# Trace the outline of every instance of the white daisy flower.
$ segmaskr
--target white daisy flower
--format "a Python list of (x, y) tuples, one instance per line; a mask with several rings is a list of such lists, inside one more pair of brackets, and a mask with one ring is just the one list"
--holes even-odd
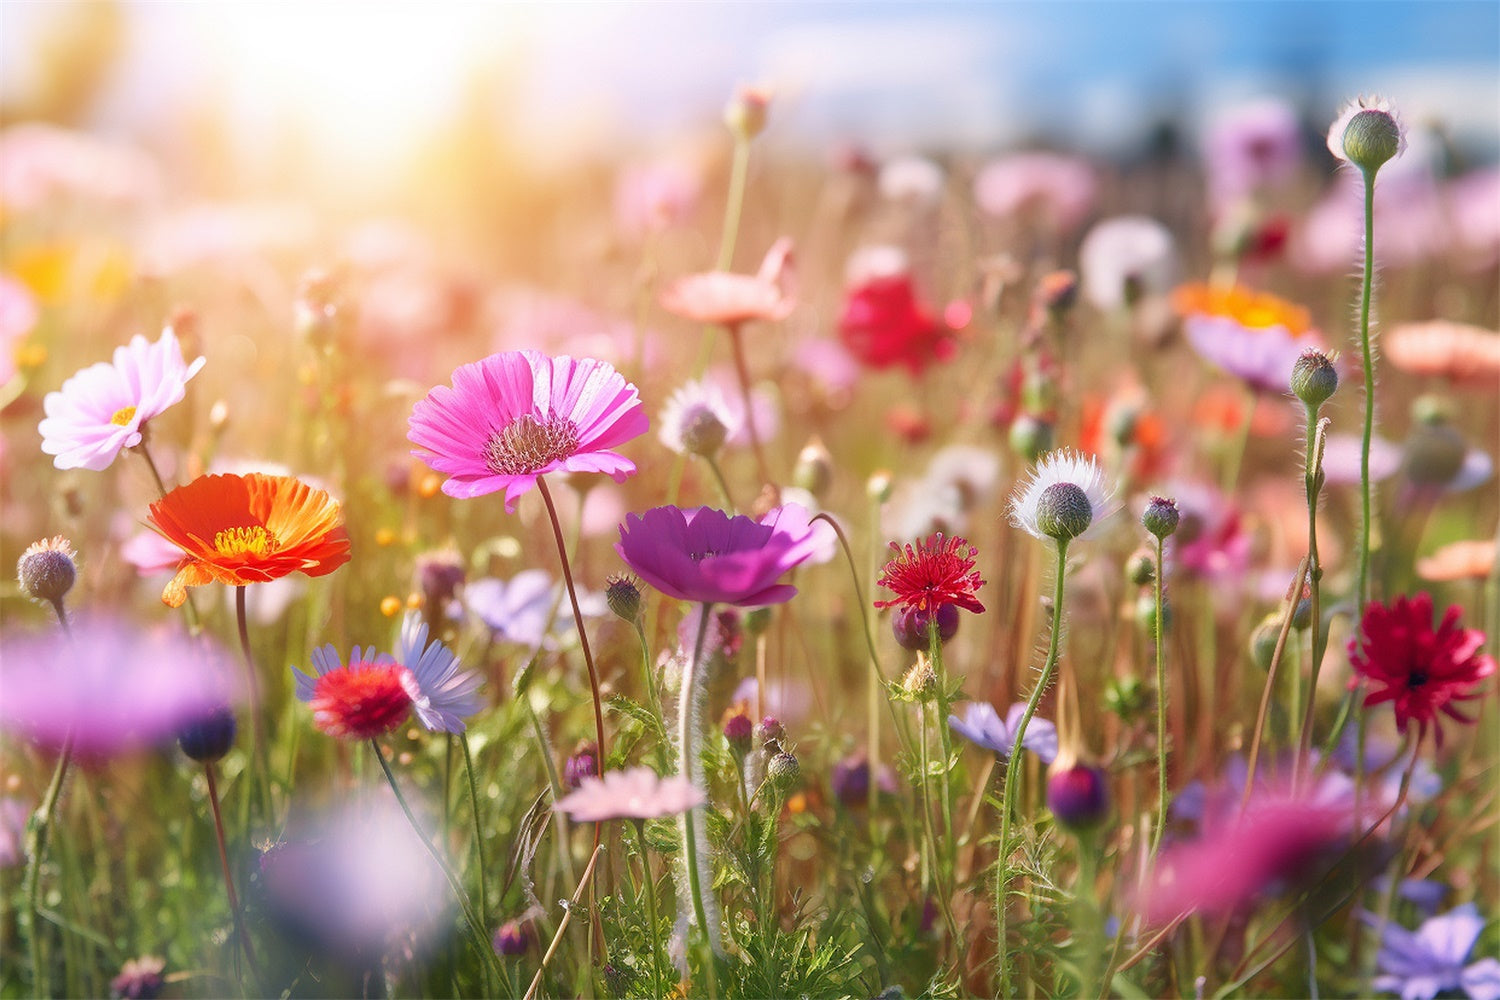
[(686, 383), (674, 392), (661, 413), (659, 437), (662, 443), (676, 454), (688, 453), (709, 457), (715, 456), (727, 440), (737, 433), (744, 421), (742, 408), (732, 404), (718, 386), (711, 381), (701, 380)]
[(1120, 505), (1113, 499), (1118, 485), (1111, 482), (1093, 458), (1067, 450), (1057, 450), (1043, 457), (1027, 480), (1011, 499), (1011, 523), (1039, 539), (1051, 539), (1064, 543), (1089, 534)]

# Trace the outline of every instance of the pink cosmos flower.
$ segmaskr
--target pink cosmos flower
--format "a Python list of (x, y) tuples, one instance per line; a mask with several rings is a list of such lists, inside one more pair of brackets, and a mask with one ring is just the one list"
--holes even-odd
[(238, 700), (227, 657), (203, 640), (192, 640), (176, 632), (143, 629), (117, 620), (83, 618), (73, 623), (71, 639), (58, 632), (7, 637), (0, 669), (0, 730), (49, 747), (61, 747), (71, 732), (77, 752), (100, 759), (158, 743), (174, 735), (179, 727)]
[(783, 574), (811, 557), (817, 551), (819, 536), (810, 525), (807, 511), (794, 503), (773, 509), (759, 522), (742, 515), (732, 516), (718, 509), (700, 508), (690, 511), (674, 506), (657, 507), (640, 515), (630, 514), (621, 526), (616, 551), (638, 576), (664, 594), (681, 600), (755, 607), (786, 602), (797, 592), (794, 586), (777, 582)]
[(0, 386), (9, 381), (16, 371), (16, 347), (34, 328), (40, 315), (35, 298), (24, 284), (7, 275), (0, 274)]
[(980, 208), (989, 215), (1003, 218), (1029, 211), (1037, 212), (1053, 228), (1066, 232), (1075, 229), (1093, 208), (1097, 191), (1097, 182), (1092, 168), (1083, 160), (1047, 152), (1031, 152), (1004, 156), (991, 161), (980, 170), (974, 181), (974, 197)]
[(109, 466), (121, 450), (141, 444), (144, 424), (184, 398), (186, 385), (206, 363), (202, 356), (186, 365), (175, 332), (169, 325), (154, 345), (138, 334), (127, 345), (115, 349), (112, 363), (99, 362), (82, 370), (63, 383), (62, 390), (48, 393), (44, 399), (45, 418), (39, 423), (43, 452), (56, 456), (53, 463), (57, 469), (85, 468), (99, 472)]
[(1282, 182), (1295, 172), (1302, 159), (1302, 139), (1296, 108), (1281, 99), (1265, 98), (1237, 108), (1213, 123), (1206, 136), (1204, 150), (1211, 196), (1216, 205), (1224, 205)]
[(617, 179), (614, 195), (614, 214), (616, 222), (627, 234), (638, 235), (658, 231), (685, 221), (697, 207), (702, 187), (701, 171), (695, 166), (681, 159), (667, 159), (656, 162), (626, 166)]
[(705, 802), (707, 796), (685, 777), (674, 775), (663, 778), (646, 766), (622, 770), (606, 771), (602, 778), (587, 776), (575, 791), (558, 801), (557, 806), (579, 823), (598, 822), (613, 819), (652, 819), (683, 813)]
[(1226, 914), (1246, 909), (1262, 897), (1292, 884), (1320, 876), (1350, 833), (1352, 816), (1350, 804), (1322, 801), (1282, 789), (1257, 789), (1243, 814), (1236, 808), (1206, 822), (1202, 835), (1194, 841), (1178, 844), (1164, 851), (1143, 895), (1136, 902), (1148, 922), (1164, 922), (1186, 913)]
[(770, 248), (757, 274), (753, 276), (717, 271), (694, 274), (680, 278), (661, 294), (661, 305), (670, 312), (698, 323), (737, 327), (751, 320), (778, 321), (786, 318), (796, 304), (789, 285), (792, 245), (790, 239), (782, 238)]
[(412, 451), (436, 471), (449, 475), (442, 490), (452, 497), (471, 498), (504, 489), (507, 512), (547, 472), (603, 472), (621, 483), (636, 471), (634, 463), (610, 449), (643, 434), (649, 425), (636, 388), (611, 366), (595, 359), (545, 356), (532, 350), (499, 353), (455, 369), (452, 388), (438, 385), (415, 405), (409, 423), (408, 439), (418, 447)]

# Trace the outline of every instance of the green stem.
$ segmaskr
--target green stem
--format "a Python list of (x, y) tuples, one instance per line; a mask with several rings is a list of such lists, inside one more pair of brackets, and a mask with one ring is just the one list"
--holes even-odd
[(1154, 632), (1157, 690), (1158, 811), (1157, 820), (1152, 836), (1151, 855), (1153, 862), (1158, 852), (1168, 817), (1169, 799), (1167, 769), (1167, 715), (1168, 693), (1164, 651), (1165, 616), (1164, 611), (1164, 538), (1156, 535), (1155, 613)]
[(485, 854), (477, 783), (469, 740), (466, 731), (459, 734), (459, 741), (462, 747), (468, 784), (475, 840), (474, 844), (478, 870), (478, 890), (479, 906), (478, 915), (483, 926), (487, 928), (489, 924)]
[(428, 853), (439, 866), (462, 909), (474, 939), (473, 944), (480, 952), (487, 979), (489, 971), (500, 971), (493, 968), (498, 960), (484, 927), (475, 913), (460, 881), (441, 852), (429, 839), (411, 809), (376, 739), (370, 739), (370, 745), (406, 819)]
[(553, 759), (553, 752), (539, 718), (531, 706), (529, 698), (526, 694), (521, 694), (520, 700), (532, 727), (539, 751), (539, 755), (543, 760), (552, 793), (554, 806), (552, 814), (558, 822), (560, 833), (558, 840), (558, 848), (566, 878), (569, 884), (576, 884), (575, 869), (565, 834), (566, 816), (554, 808), (556, 804), (564, 795)]
[(717, 270), (728, 271), (732, 265), (742, 211), (748, 171), (750, 141), (736, 135), (727, 194), (725, 214), (717, 263)]
[(1046, 660), (1017, 727), (1006, 768), (1001, 817), (996, 886), (997, 954), (997, 997), (1010, 997), (1009, 962), (1006, 950), (1007, 934), (1006, 891), (1009, 874), (1009, 832), (1017, 794), (1019, 762), (1026, 730), (1052, 678), (1058, 658), (1065, 588), (1067, 540), (1057, 540), (1057, 561), (1051, 632)]
[(954, 827), (949, 770), (952, 759), (951, 733), (947, 721), (950, 709), (947, 681), (936, 614), (935, 609), (928, 623), (929, 654), (937, 680), (939, 748), (943, 756), (939, 789), (944, 825), (944, 850), (941, 856), (942, 864), (939, 869), (940, 879), (940, 891), (946, 894), (947, 886), (951, 886), (956, 868), (957, 833)]
[(647, 935), (647, 944), (650, 949), (653, 974), (652, 995), (661, 995), (667, 990), (662, 972), (658, 935), (660, 928), (655, 880), (652, 872), (644, 834), (644, 821), (636, 819), (633, 824), (637, 837), (646, 891), (650, 929)]
[(212, 762), (205, 762), (204, 767), (218, 850), (228, 900), (231, 908), (237, 935), (252, 977), (258, 988), (264, 988), (252, 941), (245, 923), (242, 911), (235, 888), (226, 847), (226, 841), (214, 771)]
[[(679, 773), (696, 786), (694, 761), (696, 744), (694, 726), (697, 715), (693, 702), (712, 603), (704, 602), (701, 607), (692, 657), (682, 677), (679, 700)], [(686, 866), (692, 902), (699, 932), (711, 944), (705, 960), (710, 998), (717, 998), (716, 973), (698, 865), (693, 808), (681, 813)]]
[(1307, 450), (1305, 474), (1305, 488), (1308, 511), (1308, 531), (1309, 537), (1308, 574), (1311, 608), (1311, 657), (1305, 706), (1299, 741), (1300, 752), (1294, 756), (1293, 783), (1298, 784), (1304, 760), (1310, 753), (1315, 714), (1318, 679), (1328, 636), (1322, 631), (1320, 582), (1323, 574), (1319, 552), (1317, 530), (1317, 512), (1322, 473), (1321, 466), (1327, 422), (1320, 423), (1317, 418), (1317, 409), (1309, 406), (1307, 410)]
[(727, 509), (732, 512), (737, 509), (727, 482), (717, 461), (713, 456), (705, 454), (701, 456), (708, 466), (719, 489)]
[(1367, 170), (1363, 172), (1364, 188), (1364, 252), (1359, 331), (1362, 354), (1364, 385), (1364, 400), (1360, 474), (1361, 492), (1361, 521), (1358, 553), (1356, 599), (1356, 619), (1362, 622), (1364, 608), (1369, 596), (1370, 555), (1372, 519), (1372, 495), (1370, 477), (1370, 456), (1374, 417), (1374, 363), (1370, 332), (1370, 315), (1373, 287), (1374, 253), (1373, 249), (1374, 171)]
[(274, 814), (270, 787), (271, 775), (267, 742), (256, 668), (248, 632), (246, 586), (241, 584), (235, 588), (236, 596), (236, 615), (238, 635), (246, 676), (246, 692), (249, 703), (248, 708), (252, 723), (253, 752), (257, 771), (255, 783), (259, 789), (264, 821), (270, 822)]
[(50, 830), (66, 775), (71, 761), (74, 742), (71, 731), (64, 741), (63, 747), (44, 797), (31, 819), (26, 848), (28, 863), (24, 879), (28, 918), (28, 953), (31, 969), (34, 996), (41, 998), (51, 996), (47, 972), (42, 960), (38, 922), (40, 910), (40, 876), (47, 848)]
[[(651, 657), (650, 646), (641, 617), (638, 615), (632, 624), (641, 649), (641, 663), (650, 709), (664, 734), (666, 731), (663, 712)], [(666, 772), (668, 762), (667, 751), (663, 740), (657, 740), (657, 753), (659, 768), (662, 773)]]
[(754, 416), (748, 360), (745, 352), (741, 327), (738, 323), (727, 326), (730, 337), (733, 359), (740, 388), (746, 428), (748, 433), (759, 477), (762, 485), (772, 482), (758, 428)]

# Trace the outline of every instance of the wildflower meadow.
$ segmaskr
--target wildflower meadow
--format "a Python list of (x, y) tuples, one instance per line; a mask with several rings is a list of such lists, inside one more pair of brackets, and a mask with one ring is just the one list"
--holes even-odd
[(462, 114), (418, 180), (374, 204), (228, 184), (211, 135), (171, 148), (90, 129), (85, 119), (8, 114), (0, 131), (0, 552), (17, 571), (0, 593), (0, 997), (1368, 997), (1500, 999), (1500, 610), (1495, 463), (1500, 429), (1500, 167), (1444, 149), (1441, 124), (1406, 114), (1400, 89), (1374, 77), (1338, 104), (1264, 94), (1224, 108), (1191, 140), (1130, 159), (1042, 141), (887, 150), (853, 140), (794, 147), (773, 140), (796, 101), (771, 79), (713, 95), (717, 110), (620, 155), (531, 170)]

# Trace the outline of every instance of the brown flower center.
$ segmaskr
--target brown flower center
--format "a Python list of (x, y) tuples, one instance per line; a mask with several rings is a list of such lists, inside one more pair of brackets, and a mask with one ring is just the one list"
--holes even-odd
[(116, 411), (111, 418), (111, 424), (118, 426), (126, 426), (133, 420), (137, 408), (134, 406), (126, 406)]
[(223, 556), (233, 556), (246, 555), (265, 556), (275, 549), (276, 538), (262, 525), (224, 529), (216, 533), (213, 544), (218, 553)]
[(490, 471), (498, 475), (532, 475), (554, 462), (575, 453), (579, 443), (578, 427), (570, 420), (550, 413), (544, 421), (526, 413), (491, 435), (485, 446), (485, 464)]

